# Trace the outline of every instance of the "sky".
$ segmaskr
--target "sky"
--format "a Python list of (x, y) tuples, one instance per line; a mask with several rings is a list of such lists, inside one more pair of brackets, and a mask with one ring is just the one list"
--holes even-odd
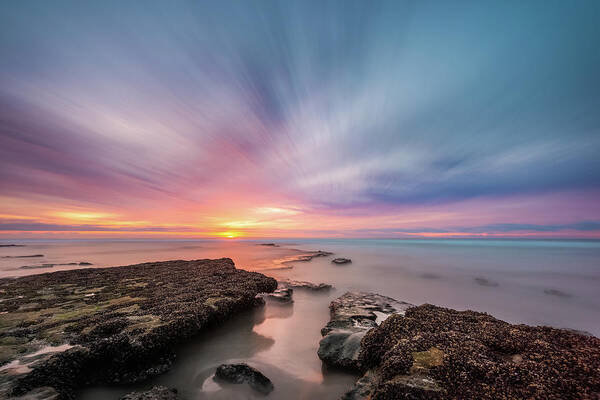
[(600, 238), (600, 4), (596, 1), (260, 1), (24, 1), (0, 2), (0, 238), (150, 237), (155, 238), (237, 237), (561, 237)]

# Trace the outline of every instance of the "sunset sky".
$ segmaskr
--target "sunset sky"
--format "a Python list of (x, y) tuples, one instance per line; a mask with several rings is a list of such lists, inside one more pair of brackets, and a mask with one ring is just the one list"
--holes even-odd
[(393, 1), (389, 2), (261, 1), (137, 1), (3, 1), (0, 5), (0, 238), (155, 237), (442, 237), (499, 236), (600, 238), (600, 2), (538, 1)]

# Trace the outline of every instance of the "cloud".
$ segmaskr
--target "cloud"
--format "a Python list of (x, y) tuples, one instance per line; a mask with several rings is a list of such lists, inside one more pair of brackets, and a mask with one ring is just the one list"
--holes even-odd
[(278, 2), (224, 4), (217, 2), (148, 3), (142, 7), (110, 1), (90, 3), (62, 1), (47, 3), (3, 2), (0, 9), (0, 186), (3, 195), (24, 199), (45, 198), (57, 207), (108, 208), (126, 216), (144, 210), (165, 210), (206, 214), (256, 212), (294, 215), (319, 210), (376, 210), (432, 204), (440, 206), (472, 199), (600, 190), (600, 117), (596, 109), (600, 101), (600, 55), (596, 50), (598, 3), (584, 2), (575, 7), (558, 2), (541, 6), (531, 3), (500, 2), (493, 4), (467, 3), (451, 6), (440, 3), (387, 1), (367, 3), (297, 1), (284, 5)]

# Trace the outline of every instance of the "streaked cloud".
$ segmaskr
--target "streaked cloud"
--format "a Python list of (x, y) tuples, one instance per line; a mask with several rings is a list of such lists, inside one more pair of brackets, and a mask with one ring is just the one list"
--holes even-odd
[(0, 9), (0, 212), (8, 218), (3, 228), (31, 220), (30, 228), (79, 226), (94, 229), (191, 230), (200, 234), (271, 235), (275, 234), (374, 235), (389, 232), (421, 233), (550, 232), (596, 232), (600, 238), (600, 229), (579, 229), (581, 222), (599, 220), (600, 155), (600, 55), (598, 48), (600, 5), (596, 2), (479, 2), (379, 1), (370, 3), (349, 1), (177, 2), (33, 2), (3, 2)]

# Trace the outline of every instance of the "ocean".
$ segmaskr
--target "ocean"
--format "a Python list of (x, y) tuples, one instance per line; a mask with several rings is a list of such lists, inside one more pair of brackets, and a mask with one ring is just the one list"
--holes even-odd
[[(484, 312), (509, 322), (551, 326), (579, 330), (600, 336), (600, 240), (531, 240), (449, 239), (445, 240), (307, 239), (257, 240), (180, 240), (176, 241), (122, 240), (22, 240), (1, 242), (23, 244), (25, 247), (0, 247), (0, 277), (11, 277), (63, 269), (115, 266), (149, 261), (231, 257), (239, 268), (259, 271), (275, 278), (330, 283), (336, 288), (328, 293), (311, 293), (296, 289), (292, 306), (267, 303), (266, 307), (234, 318), (177, 349), (177, 359), (171, 371), (148, 382), (126, 386), (89, 388), (79, 393), (82, 399), (116, 399), (128, 391), (145, 389), (157, 384), (177, 387), (181, 399), (209, 399), (252, 398), (256, 396), (241, 385), (218, 386), (211, 378), (216, 366), (226, 362), (246, 362), (257, 367), (274, 381), (275, 391), (268, 397), (276, 399), (338, 398), (351, 387), (356, 377), (349, 374), (324, 368), (316, 354), (321, 329), (329, 319), (328, 302), (349, 290), (372, 291), (414, 304), (429, 303), (461, 310), (468, 309)], [(284, 262), (307, 250), (322, 250), (334, 253), (332, 257), (320, 257), (308, 262)], [(353, 259), (351, 264), (335, 265), (330, 262), (334, 255)], [(262, 246), (263, 242), (273, 242), (279, 246)], [(82, 261), (92, 266), (79, 266)]]

